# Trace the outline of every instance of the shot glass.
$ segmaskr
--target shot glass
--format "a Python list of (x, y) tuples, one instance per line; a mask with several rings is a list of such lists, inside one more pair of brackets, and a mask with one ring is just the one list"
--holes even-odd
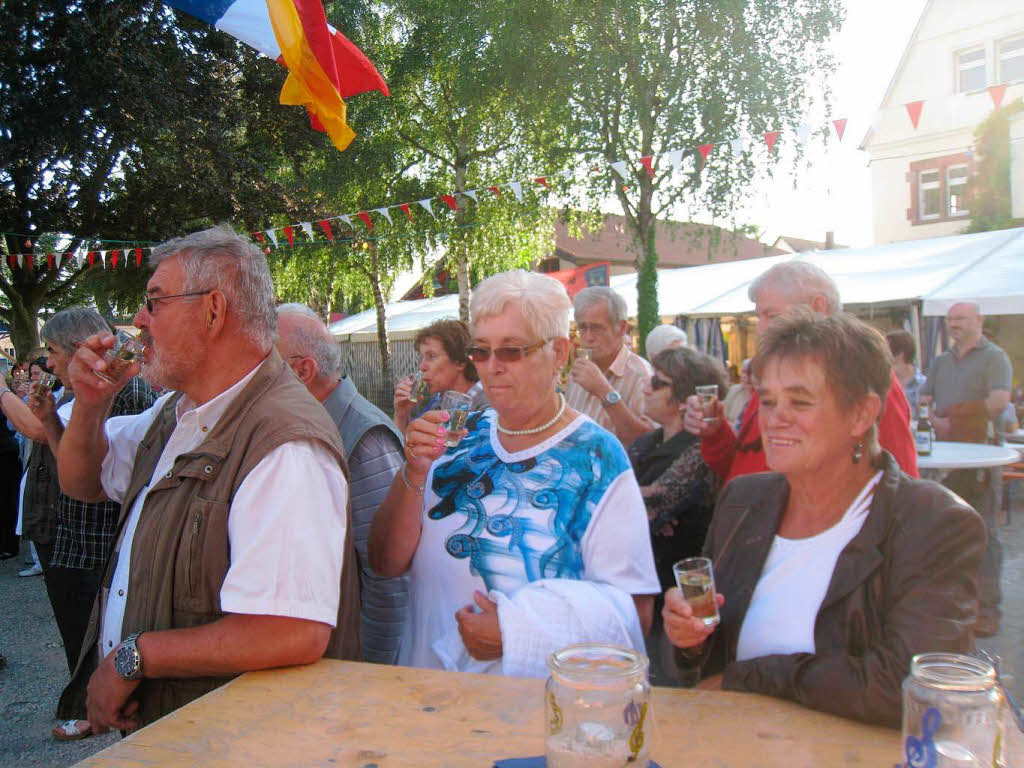
[(715, 405), (718, 400), (718, 385), (713, 384), (697, 386), (695, 390), (699, 400), (704, 422), (713, 422), (717, 418)]
[(418, 372), (414, 374), (408, 398), (409, 402), (418, 403), (422, 399), (429, 396), (429, 386), (423, 377), (422, 373)]
[(447, 447), (454, 447), (458, 445), (463, 437), (461, 433), (465, 426), (469, 414), (472, 400), (469, 396), (457, 391), (446, 391), (441, 402), (441, 410), (448, 411), (449, 419), (446, 424), (447, 434), (444, 442)]
[(706, 626), (715, 626), (720, 622), (711, 559), (703, 557), (693, 557), (676, 562), (673, 567), (675, 578), (684, 598), (691, 608), (695, 617), (701, 619)]
[(36, 398), (41, 398), (54, 390), (57, 380), (56, 375), (42, 371), (37, 380), (31, 383), (31, 395)]
[(120, 331), (117, 337), (117, 343), (114, 348), (107, 351), (104, 357), (108, 367), (104, 372), (93, 371), (98, 377), (110, 383), (118, 383), (126, 367), (136, 360), (142, 361), (145, 345), (129, 334)]
[(12, 390), (21, 397), (27, 394), (27, 387), (29, 383), (29, 374), (23, 370), (13, 372), (12, 377)]
[(582, 347), (576, 350), (576, 358), (589, 361), (592, 361), (592, 349)]

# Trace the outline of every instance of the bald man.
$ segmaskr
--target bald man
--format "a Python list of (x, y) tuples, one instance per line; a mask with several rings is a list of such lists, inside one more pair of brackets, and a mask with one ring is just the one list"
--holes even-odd
[(341, 350), (325, 325), (311, 309), (301, 304), (285, 304), (278, 307), (278, 351), (315, 398), (322, 403), (338, 428), (349, 469), (353, 535), (360, 575), (361, 628), (365, 661), (396, 664), (402, 631), (408, 610), (407, 577), (382, 578), (369, 569), (367, 543), (372, 520), (402, 463), (402, 439), (389, 418), (359, 393), (353, 383), (341, 373)]
[[(931, 404), (934, 429), (938, 440), (979, 443), (988, 441), (990, 423), (996, 423), (1009, 402), (1012, 383), (1012, 369), (1006, 353), (983, 336), (983, 318), (977, 303), (961, 302), (951, 306), (946, 315), (946, 327), (953, 346), (933, 361), (919, 395), (923, 401)], [(979, 616), (975, 629), (976, 635), (984, 637), (999, 633), (1001, 590), (1000, 584), (1002, 553), (995, 518), (999, 478), (984, 470), (959, 470), (948, 473), (943, 483), (973, 506), (985, 518), (988, 529), (988, 545), (981, 567), (979, 587)]]

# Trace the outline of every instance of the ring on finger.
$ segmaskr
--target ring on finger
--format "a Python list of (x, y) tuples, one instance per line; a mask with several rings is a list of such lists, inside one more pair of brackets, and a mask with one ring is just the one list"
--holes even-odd
[(409, 443), (408, 447), (408, 451), (412, 457), (416, 457), (415, 447)]

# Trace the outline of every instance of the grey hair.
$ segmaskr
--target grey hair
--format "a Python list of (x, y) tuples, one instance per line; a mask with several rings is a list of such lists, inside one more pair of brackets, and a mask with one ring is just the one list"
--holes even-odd
[(610, 320), (613, 326), (628, 320), (628, 309), (624, 298), (611, 288), (604, 286), (592, 286), (579, 291), (574, 300), (574, 313), (577, 315), (593, 306), (604, 303), (607, 308)]
[(543, 274), (518, 270), (514, 270), (497, 274), (487, 278), (474, 288), (471, 299), (471, 322), (473, 326), (483, 319), (499, 315), (513, 302), (518, 304), (528, 330), (538, 339), (569, 338), (569, 322), (568, 311), (572, 306), (564, 287), (560, 282)]
[(334, 339), (320, 317), (308, 306), (297, 303), (286, 303), (278, 306), (276, 311), (278, 318), (288, 315), (301, 317), (311, 321), (295, 327), (289, 340), (294, 344), (295, 353), (310, 357), (316, 362), (319, 371), (323, 374), (340, 376), (342, 368), (342, 352), (340, 346)]
[(276, 339), (276, 315), (274, 305), (274, 287), (266, 259), (259, 247), (227, 226), (221, 225), (167, 241), (154, 248), (148, 260), (154, 268), (167, 258), (179, 257), (185, 276), (184, 292), (216, 289), (223, 293), (231, 310), (237, 314), (241, 326), (254, 342), (260, 345), (272, 345)]
[(773, 287), (779, 290), (787, 297), (793, 299), (796, 303), (810, 305), (815, 297), (820, 296), (826, 301), (826, 314), (834, 314), (840, 312), (842, 308), (838, 287), (825, 271), (810, 262), (799, 260), (792, 260), (776, 264), (756, 278), (748, 288), (748, 298), (756, 304), (758, 295), (766, 288)]
[(73, 351), (80, 342), (97, 333), (108, 333), (112, 331), (111, 327), (95, 309), (84, 307), (73, 307), (61, 311), (52, 316), (43, 326), (40, 332), (40, 337), (46, 342), (67, 352)]
[(681, 341), (684, 347), (687, 342), (687, 335), (682, 329), (673, 325), (663, 324), (654, 327), (648, 334), (645, 341), (645, 350), (649, 361), (659, 353), (667, 349), (677, 341)]

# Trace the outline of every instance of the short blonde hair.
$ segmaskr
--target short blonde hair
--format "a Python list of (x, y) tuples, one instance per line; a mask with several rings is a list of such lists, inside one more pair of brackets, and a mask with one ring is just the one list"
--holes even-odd
[(513, 270), (488, 277), (473, 290), (470, 309), (471, 319), (471, 330), (475, 333), (475, 326), (480, 320), (502, 314), (510, 303), (515, 303), (520, 309), (528, 331), (538, 339), (569, 338), (569, 310), (573, 307), (562, 283), (546, 275), (522, 270)]

